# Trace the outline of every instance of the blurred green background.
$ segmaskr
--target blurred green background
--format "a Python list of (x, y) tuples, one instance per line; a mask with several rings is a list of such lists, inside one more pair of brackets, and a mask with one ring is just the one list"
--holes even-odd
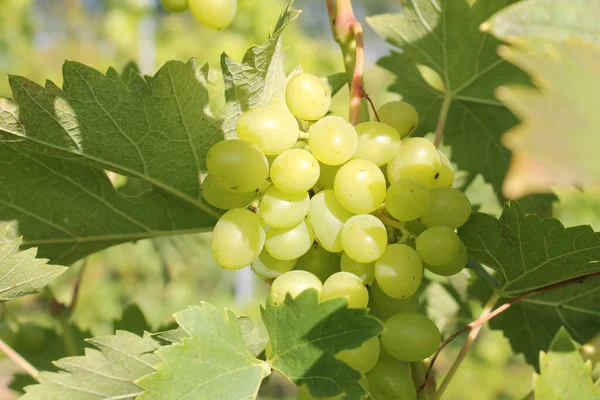
[[(103, 71), (111, 65), (119, 69), (133, 59), (144, 74), (152, 74), (166, 61), (172, 59), (187, 61), (194, 56), (200, 64), (211, 64), (210, 80), (213, 110), (218, 114), (224, 103), (219, 58), (223, 51), (238, 61), (247, 48), (265, 40), (286, 2), (282, 0), (240, 0), (238, 14), (231, 28), (219, 32), (206, 29), (194, 21), (190, 14), (167, 14), (155, 0), (0, 0), (0, 96), (11, 96), (7, 74), (22, 75), (42, 84), (46, 78), (61, 84), (61, 65), (65, 59), (81, 62)], [(204, 301), (231, 308), (239, 315), (259, 316), (259, 304), (268, 290), (268, 285), (253, 278), (252, 273), (224, 271), (215, 264), (207, 246), (209, 235), (163, 238), (118, 246), (102, 252), (76, 264), (51, 287), (52, 295), (64, 304), (70, 304), (74, 283), (80, 279), (80, 294), (72, 316), (73, 327), (51, 316), (48, 310), (50, 292), (2, 305), (0, 336), (8, 340), (19, 333), (32, 353), (45, 354), (50, 359), (56, 338), (46, 332), (69, 329), (87, 331), (96, 336), (113, 333), (113, 321), (120, 320), (124, 309), (131, 304), (140, 306), (152, 330), (172, 322), (172, 314), (188, 306)], [(532, 368), (525, 364), (522, 357), (512, 355), (507, 341), (497, 332), (484, 331), (443, 397), (449, 400), (521, 399), (531, 391)], [(322, 76), (343, 71), (339, 49), (331, 38), (324, 1), (297, 0), (293, 6), (304, 11), (299, 20), (286, 30), (283, 38), (288, 72), (300, 64), (306, 71)], [(440, 283), (430, 282), (423, 289), (423, 303), (446, 335), (469, 321), (480, 306), (476, 301), (467, 301), (468, 307), (461, 309)], [(590, 224), (600, 230), (600, 191), (573, 190), (560, 190), (554, 214), (567, 225)], [(388, 72), (375, 66), (375, 61), (389, 50), (389, 46), (365, 26), (366, 57), (366, 87), (377, 106), (396, 97), (385, 89), (393, 78)], [(487, 212), (498, 213), (500, 209), (484, 182), (476, 180), (466, 193)], [(375, 13), (397, 11), (399, 2), (382, 0), (354, 0), (358, 19)], [(294, 398), (294, 388), (275, 376), (262, 392), (261, 399)], [(16, 367), (4, 358), (0, 363), (0, 400), (18, 397), (7, 386)], [(461, 343), (458, 339), (441, 357), (435, 367), (442, 372), (447, 370)], [(338, 115), (347, 116), (348, 93), (344, 89), (335, 97), (332, 109)], [(466, 287), (467, 273), (454, 279), (453, 287)]]

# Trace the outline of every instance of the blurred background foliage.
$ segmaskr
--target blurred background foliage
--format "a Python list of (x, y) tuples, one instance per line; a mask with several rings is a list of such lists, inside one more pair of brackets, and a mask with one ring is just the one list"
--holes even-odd
[[(47, 78), (61, 85), (61, 66), (65, 59), (82, 62), (104, 72), (110, 65), (119, 69), (132, 60), (138, 63), (142, 74), (152, 74), (165, 62), (172, 59), (187, 61), (194, 56), (200, 64), (209, 63), (213, 111), (218, 114), (224, 105), (219, 59), (223, 51), (238, 61), (250, 45), (263, 42), (285, 4), (286, 0), (241, 0), (235, 23), (226, 31), (211, 31), (197, 24), (189, 13), (168, 15), (155, 0), (0, 0), (0, 96), (11, 97), (7, 74), (22, 75), (42, 84)], [(0, 336), (24, 352), (37, 350), (51, 361), (53, 353), (46, 351), (61, 340), (66, 348), (76, 353), (68, 338), (75, 334), (110, 335), (127, 305), (137, 305), (142, 310), (150, 329), (156, 330), (172, 321), (172, 313), (204, 300), (232, 309), (237, 313), (259, 318), (259, 305), (268, 289), (268, 284), (252, 279), (252, 274), (224, 271), (216, 265), (207, 246), (209, 235), (163, 238), (116, 246), (76, 264), (43, 294), (2, 305)], [(455, 377), (444, 398), (449, 400), (522, 399), (531, 389), (532, 368), (525, 364), (522, 357), (512, 355), (507, 341), (498, 332), (484, 332)], [(304, 11), (299, 21), (286, 30), (283, 41), (288, 72), (300, 64), (307, 71), (322, 76), (343, 71), (343, 66), (339, 50), (331, 37), (323, 1), (297, 0), (294, 5)], [(471, 320), (481, 305), (469, 299), (461, 308), (456, 295), (465, 299), (467, 291), (467, 272), (457, 278), (444, 282), (427, 281), (422, 289), (423, 305), (447, 334)], [(559, 200), (555, 206), (555, 215), (566, 225), (591, 224), (596, 230), (600, 229), (600, 191), (563, 190), (557, 192)], [(366, 87), (377, 106), (396, 98), (386, 90), (393, 76), (375, 65), (376, 60), (390, 48), (364, 24), (367, 62)], [(466, 192), (482, 211), (498, 214), (501, 209), (485, 184), (476, 179)], [(385, 0), (355, 0), (358, 19), (376, 13), (398, 11), (400, 2)], [(54, 299), (69, 306), (75, 282), (79, 282), (79, 296), (69, 322), (51, 315), (50, 309)], [(294, 388), (275, 376), (265, 387), (261, 399), (294, 397)], [(0, 399), (16, 398), (17, 394), (6, 388), (15, 368), (9, 360), (0, 360)], [(335, 98), (332, 109), (338, 115), (347, 116), (348, 93), (344, 89)], [(459, 340), (443, 354), (436, 366), (441, 371), (446, 371), (458, 350)], [(59, 331), (59, 338), (45, 333), (49, 331)], [(143, 325), (143, 321), (130, 321), (124, 323)]]

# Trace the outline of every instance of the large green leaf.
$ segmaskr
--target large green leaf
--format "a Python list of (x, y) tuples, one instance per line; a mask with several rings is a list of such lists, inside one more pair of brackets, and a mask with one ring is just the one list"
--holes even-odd
[(128, 332), (119, 331), (115, 335), (87, 340), (99, 350), (87, 348), (85, 356), (69, 357), (57, 361), (56, 365), (62, 372), (41, 372), (40, 377), (40, 383), (36, 385), (25, 387), (26, 393), (21, 399), (26, 400), (89, 400), (112, 399), (134, 399), (144, 391), (134, 382), (143, 376), (154, 372), (153, 366), (161, 360), (153, 352), (159, 347), (157, 343), (149, 337), (141, 338)]
[(222, 312), (208, 303), (203, 302), (201, 306), (193, 307), (175, 314), (175, 319), (185, 333), (185, 337), (180, 337), (181, 341), (162, 348), (156, 352), (162, 362), (156, 366), (157, 372), (138, 380), (139, 385), (148, 391), (139, 397), (140, 400), (201, 399), (222, 400), (237, 399), (251, 399), (256, 398), (261, 381), (271, 372), (268, 364), (252, 356), (246, 348), (241, 330), (236, 317), (231, 311)]
[(541, 374), (536, 376), (534, 380), (534, 393), (536, 399), (545, 400), (592, 400), (600, 398), (600, 381), (594, 385), (591, 375), (591, 364), (584, 364), (577, 345), (573, 340), (566, 329), (562, 328), (557, 332), (550, 346), (548, 353), (540, 353)]
[(286, 78), (283, 61), (283, 57), (280, 38), (284, 28), (298, 16), (301, 12), (290, 8), (291, 2), (281, 15), (270, 38), (261, 45), (251, 47), (245, 54), (241, 63), (237, 63), (224, 53), (221, 58), (221, 65), (226, 86), (225, 91), (226, 108), (223, 118), (223, 127), (226, 138), (236, 138), (235, 126), (239, 117), (243, 112), (255, 107), (267, 105), (274, 94), (285, 89)]
[(331, 397), (345, 392), (346, 399), (355, 400), (361, 399), (365, 394), (364, 388), (358, 383), (361, 374), (336, 358), (335, 354), (343, 350), (358, 347), (366, 340), (381, 333), (382, 325), (380, 321), (369, 315), (365, 309), (348, 309), (345, 300), (335, 299), (320, 304), (316, 290), (306, 290), (294, 299), (288, 295), (283, 305), (274, 305), (270, 300), (262, 310), (263, 320), (269, 333), (271, 350), (267, 352), (268, 362), (272, 368), (286, 376), (298, 386), (306, 385), (313, 397)]
[[(403, 53), (393, 52), (379, 61), (380, 65), (394, 73), (398, 77), (390, 89), (401, 94), (406, 101), (414, 105), (420, 113), (421, 121), (417, 131), (420, 135), (434, 131), (439, 125), (444, 126), (444, 142), (452, 146), (453, 161), (462, 169), (474, 174), (479, 173), (492, 185), (498, 196), (502, 199), (502, 185), (511, 157), (510, 153), (500, 142), (501, 135), (518, 121), (504, 105), (495, 98), (494, 91), (497, 86), (510, 83), (527, 83), (528, 79), (525, 73), (498, 57), (496, 50), (499, 41), (492, 37), (479, 31), (479, 25), (503, 7), (515, 2), (514, 0), (482, 0), (471, 2), (464, 0), (415, 0), (406, 3), (402, 14), (382, 14), (367, 19), (375, 31), (391, 43), (402, 48)], [(549, 210), (551, 197), (536, 198), (524, 205), (529, 209), (545, 213)]]
[[(494, 269), (498, 288), (496, 292), (504, 302), (523, 294), (552, 284), (600, 271), (600, 233), (594, 231), (588, 226), (566, 228), (556, 219), (542, 219), (534, 215), (526, 215), (517, 203), (508, 203), (499, 220), (485, 214), (474, 213), (468, 222), (458, 231), (468, 249), (470, 257)], [(600, 292), (598, 288), (600, 277), (578, 284), (527, 297), (490, 321), (490, 326), (495, 329), (501, 329), (509, 339), (514, 350), (524, 354), (529, 363), (537, 365), (538, 352), (547, 349), (557, 330), (563, 325), (568, 329), (575, 339), (584, 342), (600, 331)]]
[[(46, 264), (48, 260), (36, 258), (37, 249), (29, 249), (21, 252), (17, 251), (21, 242), (21, 237), (6, 243), (0, 243), (0, 301), (7, 301), (37, 292), (46, 286), (53, 280), (64, 272), (66, 267)], [(6, 235), (6, 230), (0, 229), (0, 241)]]

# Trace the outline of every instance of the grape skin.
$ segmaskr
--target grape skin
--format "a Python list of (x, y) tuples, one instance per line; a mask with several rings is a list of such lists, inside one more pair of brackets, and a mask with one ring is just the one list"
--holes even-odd
[(315, 289), (320, 295), (322, 288), (322, 283), (315, 275), (306, 271), (295, 270), (284, 273), (275, 279), (272, 284), (270, 293), (274, 304), (282, 304), (284, 301), (287, 293), (293, 298), (294, 298), (307, 289)]
[(339, 202), (336, 197), (333, 190), (329, 189), (315, 194), (310, 201), (308, 217), (316, 239), (323, 248), (330, 252), (335, 253), (341, 252), (343, 249), (341, 238), (341, 231), (346, 221), (354, 215), (345, 209)]
[(343, 249), (349, 257), (358, 262), (367, 263), (377, 260), (385, 251), (387, 244), (387, 232), (385, 226), (379, 219), (372, 215), (366, 214), (354, 216), (347, 220), (342, 229), (341, 236), (341, 241)]
[(452, 229), (456, 229), (465, 224), (469, 218), (471, 211), (471, 203), (465, 194), (453, 188), (437, 188), (430, 191), (431, 200), (428, 209), (422, 214), (420, 219), (423, 224), (429, 227), (444, 226)]
[(400, 312), (416, 312), (419, 308), (419, 297), (417, 292), (405, 298), (397, 299), (391, 297), (384, 293), (380, 286), (375, 281), (369, 289), (369, 294), (370, 302), (369, 306), (372, 314), (384, 320)]
[(267, 190), (263, 196), (259, 205), (259, 214), (266, 225), (277, 228), (288, 228), (296, 225), (305, 218), (308, 212), (310, 204), (310, 199), (307, 192), (296, 194), (289, 194), (281, 191), (277, 187), (273, 186)]
[(265, 243), (265, 233), (259, 217), (250, 211), (242, 208), (236, 208), (229, 211), (222, 216), (217, 223), (214, 228), (211, 239), (211, 247), (213, 256), (219, 265), (227, 269), (240, 269), (252, 263), (259, 255), (262, 250)]
[(342, 351), (337, 354), (336, 357), (344, 362), (354, 369), (358, 371), (362, 374), (366, 374), (374, 368), (379, 358), (380, 350), (380, 345), (378, 337), (373, 337), (363, 342), (359, 347)]
[(219, 30), (223, 29), (229, 26), (235, 17), (237, 10), (237, 0), (189, 0), (189, 7), (191, 12), (198, 22), (207, 27), (212, 29)]
[(298, 260), (297, 259), (289, 260), (280, 260), (273, 258), (264, 248), (258, 258), (252, 262), (251, 269), (259, 276), (266, 279), (272, 279), (277, 277), (286, 272), (293, 270)]
[(300, 73), (291, 78), (286, 87), (285, 97), (287, 106), (293, 115), (300, 119), (311, 121), (317, 120), (325, 116), (331, 104), (331, 93), (327, 85), (316, 76), (306, 73)]
[(418, 182), (405, 179), (400, 179), (391, 185), (387, 190), (385, 199), (386, 209), (390, 215), (400, 221), (410, 221), (418, 219), (429, 207), (430, 203), (430, 192), (424, 185)]
[(269, 228), (266, 233), (265, 247), (271, 256), (280, 260), (290, 260), (299, 258), (309, 250), (314, 241), (314, 234), (306, 219), (301, 221), (298, 225), (288, 228)]
[(324, 282), (320, 300), (325, 301), (335, 298), (345, 298), (347, 302), (348, 308), (365, 308), (368, 303), (368, 291), (361, 279), (353, 274), (346, 272), (337, 272), (332, 275)]
[(213, 206), (220, 209), (227, 210), (246, 206), (252, 202), (256, 196), (256, 191), (246, 192), (247, 193), (237, 192), (232, 192), (221, 186), (211, 174), (208, 174), (202, 183), (201, 189), (204, 200)]
[(405, 140), (396, 157), (387, 165), (388, 179), (392, 184), (400, 179), (405, 179), (414, 180), (420, 182), (428, 188), (432, 187), (441, 169), (441, 157), (434, 144), (423, 138), (417, 137)]
[(185, 11), (189, 8), (188, 4), (188, 0), (161, 0), (161, 2), (163, 6), (167, 11), (172, 12), (181, 12)]
[(384, 176), (378, 166), (367, 160), (361, 160), (358, 159), (350, 161), (342, 166), (335, 177), (334, 184), (334, 189), (336, 197), (342, 206), (353, 213), (358, 214), (367, 214), (376, 210), (384, 202), (386, 191), (386, 185)]
[(344, 252), (341, 257), (340, 266), (342, 271), (351, 273), (357, 276), (366, 284), (372, 283), (375, 278), (374, 271), (375, 262), (365, 263), (358, 262), (352, 259)]
[(375, 263), (375, 276), (377, 283), (381, 289), (386, 295), (395, 299), (403, 299), (407, 298), (415, 293), (420, 285), (423, 274), (423, 268), (421, 259), (415, 250), (404, 244), (395, 243), (388, 246), (383, 254)]
[(458, 256), (460, 245), (460, 240), (457, 235), (452, 229), (443, 226), (439, 226), (428, 229), (419, 235), (416, 241), (416, 249), (418, 254), (425, 263), (435, 266), (440, 266), (449, 263)]
[(276, 157), (271, 166), (270, 176), (272, 182), (277, 188), (286, 193), (295, 194), (306, 192), (313, 187), (319, 178), (320, 170), (319, 163), (310, 152), (299, 149), (291, 149), (285, 151)]
[(380, 358), (372, 370), (366, 374), (369, 386), (369, 393), (373, 400), (389, 400), (393, 399), (412, 400), (416, 400), (417, 396), (416, 389), (409, 372), (408, 369), (398, 363), (391, 360)]
[(393, 101), (385, 104), (378, 109), (378, 113), (380, 121), (389, 125), (396, 129), (398, 131), (402, 138), (412, 133), (419, 123), (419, 117), (418, 113), (414, 107), (406, 102), (398, 101)]
[(425, 359), (435, 353), (441, 342), (441, 335), (439, 330), (435, 324), (427, 317), (418, 313), (399, 313), (389, 318), (384, 324), (384, 329), (382, 335), (382, 345), (388, 353), (399, 360), (411, 362)]
[(291, 148), (297, 143), (299, 130), (297, 122), (293, 115), (285, 108), (276, 106), (266, 106), (252, 109), (242, 114), (237, 123), (236, 130), (239, 139), (246, 141), (257, 146), (267, 155), (277, 155)]
[(298, 259), (298, 263), (296, 265), (296, 269), (310, 272), (317, 276), (323, 282), (333, 274), (340, 271), (340, 257), (335, 253), (329, 252), (316, 243), (315, 242), (306, 253)]
[(453, 185), (455, 174), (451, 164), (447, 156), (442, 152), (438, 150), (441, 158), (441, 166), (438, 177), (437, 177), (432, 185), (432, 189), (433, 188), (451, 187)]
[(392, 160), (398, 153), (402, 144), (400, 135), (396, 129), (386, 124), (379, 122), (364, 122), (356, 126), (356, 131), (358, 135), (358, 144), (356, 152), (352, 158), (357, 159), (364, 159), (372, 162), (378, 166), (383, 166)]
[(434, 273), (438, 275), (445, 276), (451, 276), (456, 274), (463, 270), (467, 263), (468, 255), (466, 247), (462, 241), (460, 241), (458, 255), (449, 263), (437, 266), (424, 263), (424, 267)]
[(356, 151), (358, 142), (357, 133), (354, 127), (348, 122), (342, 118), (337, 116), (326, 116), (312, 125), (309, 131), (309, 146), (313, 155), (321, 162), (328, 165), (339, 165), (344, 163), (350, 159)]

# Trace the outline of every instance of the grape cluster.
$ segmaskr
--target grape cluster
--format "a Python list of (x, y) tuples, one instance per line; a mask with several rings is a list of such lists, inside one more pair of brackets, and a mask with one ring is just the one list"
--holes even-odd
[(189, 9), (197, 21), (203, 25), (211, 29), (220, 30), (229, 26), (235, 17), (237, 10), (237, 0), (161, 0), (163, 7), (170, 12), (183, 12)]
[(227, 269), (238, 269), (249, 265), (258, 276), (273, 280), (271, 288), (272, 302), (280, 305), (288, 294), (293, 297), (311, 287), (319, 292), (321, 301), (341, 297), (353, 308), (365, 308), (386, 322), (381, 337), (368, 340), (361, 347), (341, 352), (338, 357), (366, 376), (372, 397), (377, 400), (391, 398), (399, 390), (415, 393), (408, 370), (396, 361), (419, 361), (431, 356), (440, 344), (440, 332), (432, 321), (418, 312), (418, 291), (425, 268), (436, 274), (447, 276), (460, 272), (467, 263), (467, 251), (455, 230), (466, 222), (471, 212), (471, 205), (464, 193), (452, 188), (454, 173), (448, 158), (427, 139), (409, 136), (418, 123), (418, 114), (410, 104), (398, 101), (386, 104), (378, 110), (379, 121), (359, 123), (355, 127), (339, 116), (327, 115), (331, 100), (330, 90), (322, 80), (310, 74), (300, 73), (291, 78), (286, 88), (284, 101), (249, 110), (239, 118), (236, 128), (238, 139), (222, 141), (214, 145), (207, 154), (207, 175), (202, 186), (204, 200), (218, 208), (228, 210), (216, 224), (211, 241), (212, 252), (218, 264)]

